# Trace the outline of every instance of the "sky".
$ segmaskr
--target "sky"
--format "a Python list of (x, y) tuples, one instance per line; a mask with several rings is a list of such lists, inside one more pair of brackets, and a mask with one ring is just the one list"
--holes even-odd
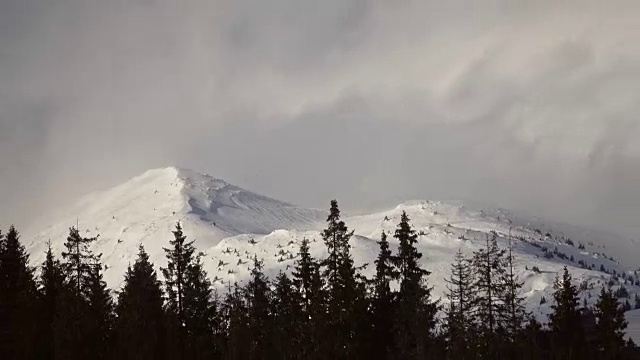
[(0, 0), (0, 226), (30, 226), (44, 214), (69, 205), (88, 192), (109, 188), (151, 168), (173, 165), (202, 171), (263, 194), (305, 206), (325, 208), (336, 197), (344, 208), (355, 212), (414, 199), (460, 199), (525, 211), (539, 216), (606, 229), (640, 239), (640, 55), (640, 1), (479, 0), (469, 1), (261, 0)]

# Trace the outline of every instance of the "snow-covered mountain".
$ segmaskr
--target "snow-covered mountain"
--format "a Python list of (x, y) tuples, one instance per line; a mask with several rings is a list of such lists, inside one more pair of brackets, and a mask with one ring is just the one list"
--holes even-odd
[(78, 225), (83, 236), (100, 236), (94, 247), (95, 252), (103, 254), (102, 259), (108, 267), (105, 273), (105, 280), (113, 287), (119, 284), (128, 264), (134, 262), (139, 244), (143, 244), (156, 264), (164, 264), (164, 253), (161, 247), (166, 247), (177, 222), (180, 222), (189, 239), (195, 239), (198, 249), (207, 249), (225, 238), (242, 234), (267, 234), (278, 229), (302, 229), (315, 228), (324, 217), (323, 211), (302, 208), (248, 191), (207, 175), (188, 170), (170, 167), (148, 171), (110, 190), (93, 194), (84, 198), (46, 226), (25, 233), (24, 240), (35, 264), (42, 262), (49, 238), (55, 252), (60, 253), (70, 227)]
[[(112, 288), (120, 287), (126, 267), (135, 260), (138, 244), (143, 244), (157, 267), (166, 264), (163, 250), (172, 238), (171, 231), (179, 221), (186, 234), (205, 255), (206, 270), (217, 288), (223, 291), (226, 284), (244, 280), (248, 276), (254, 254), (264, 260), (266, 273), (272, 278), (280, 271), (291, 271), (301, 240), (306, 237), (311, 240), (311, 251), (317, 257), (323, 257), (326, 251), (320, 235), (326, 215), (324, 211), (302, 208), (248, 191), (204, 174), (172, 167), (149, 171), (113, 189), (87, 196), (49, 225), (34, 231), (27, 231), (23, 238), (31, 254), (32, 264), (38, 264), (43, 260), (47, 241), (51, 240), (54, 251), (61, 252), (69, 228), (77, 223), (84, 236), (100, 236), (93, 249), (101, 254), (106, 267), (105, 278)], [(588, 303), (594, 303), (601, 286), (610, 283), (616, 289), (624, 286), (628, 291), (630, 304), (634, 306), (634, 297), (640, 290), (634, 283), (640, 279), (633, 269), (619, 264), (608, 250), (627, 252), (635, 250), (635, 244), (614, 236), (556, 223), (545, 223), (539, 219), (522, 219), (505, 210), (471, 209), (461, 204), (424, 201), (411, 201), (381, 212), (355, 216), (343, 216), (347, 226), (356, 231), (351, 244), (356, 265), (370, 264), (363, 272), (370, 276), (373, 272), (373, 262), (378, 252), (377, 242), (382, 231), (392, 234), (402, 212), (406, 211), (419, 235), (418, 247), (423, 255), (423, 266), (432, 273), (429, 280), (437, 297), (446, 292), (444, 278), (448, 277), (452, 258), (458, 249), (468, 254), (482, 247), (491, 232), (495, 232), (502, 247), (513, 245), (518, 275), (524, 283), (523, 290), (529, 309), (538, 314), (548, 314), (551, 301), (541, 305), (541, 298), (551, 299), (553, 280), (566, 264), (582, 290), (581, 296)], [(612, 248), (608, 238), (615, 239), (616, 247)], [(393, 247), (395, 239), (389, 237)]]

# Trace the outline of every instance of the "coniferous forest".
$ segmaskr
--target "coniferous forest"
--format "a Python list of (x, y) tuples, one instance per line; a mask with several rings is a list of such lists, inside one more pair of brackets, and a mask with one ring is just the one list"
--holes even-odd
[(0, 359), (384, 359), (640, 359), (640, 350), (624, 334), (626, 326), (623, 309), (610, 289), (602, 288), (595, 308), (585, 308), (579, 303), (578, 290), (566, 268), (556, 280), (551, 316), (541, 323), (525, 310), (519, 279), (515, 276), (512, 252), (498, 246), (495, 238), (488, 237), (484, 248), (468, 256), (459, 251), (451, 267), (447, 297), (441, 301), (432, 298), (428, 268), (421, 268), (421, 255), (416, 248), (417, 236), (407, 215), (403, 214), (393, 236), (400, 246), (391, 248), (386, 233), (381, 234), (374, 278), (364, 278), (352, 259), (349, 242), (353, 233), (341, 219), (337, 202), (332, 200), (325, 230), (321, 233), (328, 255), (322, 260), (310, 256), (308, 239), (301, 243), (293, 271), (270, 279), (265, 276), (262, 262), (255, 257), (250, 278), (244, 283), (229, 283), (224, 291), (216, 292), (203, 269), (203, 259), (178, 223), (166, 243), (167, 268), (157, 269), (141, 245), (136, 259), (123, 275), (124, 283), (120, 289), (109, 289), (102, 276), (101, 254), (92, 254), (91, 245), (97, 238), (83, 238), (76, 228), (70, 228), (63, 253), (53, 254), (50, 245), (44, 263), (32, 267), (17, 230), (13, 227), (0, 235)]

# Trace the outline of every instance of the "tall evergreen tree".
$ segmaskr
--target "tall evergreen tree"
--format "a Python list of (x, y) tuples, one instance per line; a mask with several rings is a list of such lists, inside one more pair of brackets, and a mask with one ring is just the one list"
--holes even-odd
[(187, 267), (185, 273), (185, 281), (183, 302), (184, 316), (184, 324), (187, 336), (186, 339), (186, 355), (188, 359), (206, 359), (218, 354), (220, 349), (216, 348), (217, 341), (214, 337), (218, 324), (218, 306), (212, 292), (211, 283), (208, 279), (203, 267), (202, 258), (203, 254), (199, 253), (194, 257), (192, 261)]
[(244, 360), (250, 358), (250, 352), (247, 343), (250, 335), (249, 326), (249, 317), (247, 307), (244, 300), (244, 297), (237, 284), (234, 284), (233, 291), (230, 285), (222, 305), (222, 310), (226, 331), (227, 339), (223, 358), (229, 360)]
[(550, 321), (549, 325), (553, 341), (553, 350), (559, 359), (576, 359), (581, 356), (584, 343), (585, 334), (582, 322), (582, 316), (579, 302), (578, 291), (576, 287), (572, 282), (572, 278), (566, 266), (564, 268), (562, 279), (556, 278), (554, 285), (555, 290), (553, 295), (555, 302), (552, 306), (553, 312), (549, 317)]
[(341, 219), (337, 201), (332, 199), (326, 227), (322, 235), (329, 255), (324, 262), (328, 294), (328, 322), (329, 330), (327, 334), (328, 356), (332, 358), (354, 358), (357, 346), (355, 331), (358, 325), (357, 321), (358, 315), (356, 305), (360, 300), (359, 289), (356, 278), (356, 273), (351, 254), (349, 240), (353, 234)]
[(81, 297), (85, 294), (85, 285), (88, 284), (92, 275), (94, 266), (99, 263), (101, 254), (94, 255), (90, 249), (90, 245), (97, 240), (97, 237), (86, 238), (81, 236), (77, 228), (71, 227), (66, 241), (64, 245), (67, 250), (62, 252), (66, 274), (66, 276), (76, 296)]
[(186, 242), (186, 236), (184, 236), (180, 223), (177, 223), (174, 232), (173, 230), (174, 239), (170, 241), (171, 248), (164, 248), (165, 253), (168, 261), (166, 268), (161, 268), (165, 280), (166, 304), (166, 309), (169, 316), (169, 329), (176, 332), (175, 334), (177, 341), (177, 350), (178, 356), (183, 357), (185, 353), (186, 339), (187, 333), (185, 321), (185, 309), (184, 305), (185, 289), (187, 281), (186, 276), (187, 269), (193, 261), (195, 249), (192, 242)]
[(394, 266), (395, 257), (392, 254), (387, 237), (383, 230), (379, 243), (379, 253), (377, 259), (375, 260), (376, 272), (373, 282), (373, 296), (371, 312), (373, 333), (371, 340), (374, 354), (381, 359), (389, 359), (393, 358), (394, 350), (393, 321), (395, 316), (396, 298), (396, 293), (391, 290), (391, 282), (397, 279), (399, 274)]
[(431, 289), (428, 285), (426, 278), (430, 273), (419, 265), (422, 254), (416, 249), (417, 235), (410, 224), (408, 215), (403, 211), (400, 222), (393, 236), (399, 241), (399, 251), (396, 261), (396, 265), (399, 271), (400, 289), (398, 295), (398, 305), (394, 324), (396, 345), (396, 355), (402, 359), (421, 359), (427, 357), (433, 350), (434, 341), (435, 316), (439, 305), (431, 299)]
[(597, 302), (595, 306), (595, 314), (597, 322), (595, 328), (595, 343), (601, 359), (620, 359), (625, 346), (624, 331), (627, 326), (627, 322), (625, 318), (624, 311), (618, 302), (611, 289), (602, 288)]
[(305, 238), (302, 241), (292, 276), (293, 278), (293, 284), (299, 296), (302, 313), (301, 322), (300, 339), (301, 347), (300, 352), (303, 359), (318, 359), (322, 353), (324, 348), (321, 344), (325, 338), (326, 324), (326, 297), (324, 289), (324, 280), (321, 275), (320, 270), (320, 264), (310, 255), (309, 240)]
[(502, 321), (503, 321), (506, 334), (512, 342), (517, 342), (522, 330), (526, 324), (528, 316), (524, 303), (524, 298), (521, 294), (522, 284), (515, 273), (514, 259), (512, 251), (512, 244), (510, 243), (506, 259), (505, 260), (504, 286), (503, 301), (505, 308)]
[(65, 288), (66, 277), (63, 267), (59, 260), (54, 257), (50, 241), (43, 264), (42, 262), (39, 280), (39, 294), (40, 304), (38, 313), (40, 317), (38, 329), (39, 337), (37, 350), (39, 359), (55, 359), (55, 338), (57, 334), (54, 330), (54, 326), (56, 318), (60, 312), (61, 303), (61, 296)]
[(33, 348), (32, 344), (35, 339), (36, 325), (35, 311), (37, 306), (36, 285), (33, 275), (33, 269), (28, 265), (29, 257), (20, 241), (19, 234), (12, 225), (5, 237), (0, 234), (0, 320), (0, 354), (5, 354), (7, 359), (25, 359), (33, 356)]
[(475, 292), (473, 287), (474, 279), (472, 265), (470, 260), (465, 258), (460, 248), (454, 258), (451, 268), (451, 275), (449, 279), (445, 279), (447, 286), (447, 296), (449, 303), (446, 326), (448, 345), (448, 357), (451, 359), (469, 359), (475, 357), (475, 352), (473, 346), (475, 328), (473, 320), (473, 307), (475, 300)]
[(67, 250), (62, 252), (66, 282), (60, 297), (60, 305), (54, 324), (56, 335), (56, 344), (55, 349), (56, 357), (70, 359), (82, 359), (93, 356), (94, 344), (91, 338), (90, 322), (88, 320), (91, 316), (89, 308), (90, 304), (88, 296), (91, 292), (90, 286), (94, 284), (94, 268), (99, 265), (101, 254), (94, 255), (90, 248), (92, 243), (96, 241), (98, 237), (82, 237), (77, 228), (71, 226), (68, 236), (64, 245)]
[(253, 269), (251, 271), (251, 277), (245, 288), (246, 300), (249, 318), (249, 332), (250, 336), (248, 345), (249, 349), (249, 358), (258, 360), (272, 357), (274, 354), (270, 335), (273, 331), (273, 324), (270, 311), (271, 297), (271, 293), (268, 282), (263, 272), (263, 264), (256, 256), (254, 259)]
[(106, 283), (103, 279), (101, 264), (94, 264), (91, 270), (86, 290), (86, 294), (88, 310), (84, 320), (86, 323), (88, 347), (93, 359), (107, 359), (111, 348), (111, 334), (113, 322), (113, 305), (111, 295)]
[(140, 244), (137, 258), (133, 266), (129, 266), (125, 275), (124, 284), (122, 289), (118, 296), (118, 301), (115, 310), (116, 314), (115, 331), (117, 337), (115, 341), (115, 352), (116, 358), (124, 360), (145, 359), (163, 359), (163, 349), (162, 345), (163, 337), (163, 295), (160, 282), (147, 253)]
[(186, 359), (195, 359), (206, 358), (218, 350), (213, 348), (214, 341), (213, 336), (217, 311), (216, 305), (213, 301), (211, 286), (203, 267), (201, 259), (203, 254), (196, 254), (193, 241), (187, 242), (179, 222), (173, 232), (174, 239), (170, 241), (171, 248), (164, 248), (168, 262), (167, 267), (161, 269), (165, 278), (166, 306), (166, 311), (168, 315), (167, 334), (176, 338), (175, 357)]
[(494, 232), (491, 237), (487, 236), (485, 248), (480, 249), (474, 253), (472, 261), (474, 270), (476, 274), (474, 288), (476, 292), (475, 303), (475, 315), (479, 333), (479, 355), (485, 358), (493, 358), (497, 356), (499, 342), (495, 340), (498, 333), (505, 333), (505, 325), (503, 321), (506, 313), (506, 308), (504, 302), (504, 295), (506, 291), (506, 285), (504, 281), (506, 272), (505, 265), (505, 250), (499, 248), (497, 244), (497, 236)]
[(274, 345), (274, 358), (281, 359), (302, 359), (302, 340), (301, 336), (303, 312), (300, 295), (289, 278), (284, 272), (280, 272), (277, 276), (272, 298), (271, 311), (274, 320), (271, 339)]

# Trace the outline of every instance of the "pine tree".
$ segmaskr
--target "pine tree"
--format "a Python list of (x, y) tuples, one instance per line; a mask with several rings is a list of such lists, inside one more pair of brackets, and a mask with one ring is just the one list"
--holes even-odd
[(360, 300), (359, 288), (356, 282), (356, 273), (350, 251), (349, 241), (354, 231), (349, 231), (344, 222), (340, 220), (340, 213), (337, 202), (333, 199), (327, 220), (327, 226), (322, 235), (328, 252), (328, 256), (324, 263), (326, 267), (325, 276), (327, 282), (328, 298), (328, 321), (329, 331), (327, 335), (328, 345), (328, 356), (332, 358), (352, 358), (356, 354), (358, 345), (355, 340), (358, 314), (355, 304)]
[(475, 298), (475, 293), (473, 287), (474, 277), (470, 259), (465, 258), (460, 248), (455, 256), (451, 269), (451, 276), (447, 281), (447, 297), (449, 301), (449, 305), (446, 328), (449, 348), (448, 350), (449, 358), (454, 359), (467, 359), (475, 357), (473, 350), (473, 337), (475, 330), (472, 315)]
[(110, 293), (106, 283), (103, 279), (101, 264), (94, 264), (89, 277), (86, 292), (86, 296), (88, 304), (88, 311), (85, 318), (87, 333), (87, 344), (93, 359), (107, 359), (109, 354), (110, 348), (111, 333), (113, 322), (113, 305)]
[(249, 328), (249, 317), (247, 307), (244, 301), (244, 297), (236, 283), (233, 289), (229, 286), (224, 302), (223, 300), (222, 309), (227, 337), (224, 353), (224, 359), (233, 360), (242, 360), (249, 359), (249, 347), (246, 345), (250, 335)]
[(93, 356), (92, 352), (94, 344), (91, 338), (90, 322), (86, 320), (91, 317), (88, 296), (90, 292), (89, 286), (93, 281), (94, 268), (99, 264), (101, 254), (94, 255), (90, 248), (91, 244), (96, 241), (97, 237), (86, 238), (81, 236), (77, 228), (72, 227), (64, 245), (67, 250), (62, 252), (66, 282), (61, 295), (59, 311), (54, 323), (54, 328), (57, 333), (55, 351), (57, 357), (69, 359), (82, 359)]
[(186, 242), (186, 236), (184, 236), (180, 223), (177, 223), (174, 232), (173, 230), (174, 239), (170, 241), (171, 248), (164, 248), (168, 262), (166, 268), (161, 268), (165, 281), (165, 290), (167, 298), (166, 305), (166, 310), (169, 316), (169, 329), (175, 332), (177, 347), (176, 351), (179, 357), (184, 357), (186, 349), (185, 345), (187, 333), (185, 321), (185, 312), (184, 301), (186, 282), (187, 284), (186, 275), (187, 269), (193, 260), (195, 249), (192, 242)]
[(66, 276), (76, 296), (81, 297), (83, 296), (86, 284), (88, 283), (91, 276), (94, 265), (100, 262), (101, 254), (95, 255), (90, 251), (90, 245), (97, 240), (97, 237), (87, 238), (81, 236), (78, 229), (71, 227), (69, 233), (69, 235), (64, 245), (68, 251), (62, 252), (65, 268)]
[(117, 317), (115, 324), (116, 342), (116, 357), (123, 360), (144, 359), (163, 359), (163, 302), (161, 284), (144, 248), (140, 244), (138, 255), (133, 267), (129, 266), (125, 275), (124, 284), (122, 289), (118, 296), (118, 302), (115, 310)]
[(274, 358), (281, 359), (298, 359), (302, 358), (302, 349), (301, 334), (302, 326), (301, 322), (303, 314), (300, 295), (296, 290), (292, 282), (284, 272), (280, 272), (277, 277), (275, 287), (272, 298), (271, 311), (274, 318), (272, 340), (274, 347)]
[(624, 334), (627, 324), (623, 310), (611, 290), (602, 288), (597, 302), (595, 306), (595, 314), (597, 322), (595, 328), (595, 343), (602, 359), (619, 359), (625, 345)]
[(176, 336), (176, 349), (168, 352), (176, 351), (174, 357), (189, 359), (207, 358), (218, 351), (214, 346), (215, 342), (213, 337), (217, 315), (217, 306), (213, 301), (212, 290), (201, 260), (203, 253), (195, 254), (195, 248), (192, 241), (187, 243), (179, 222), (173, 232), (174, 239), (170, 241), (171, 248), (164, 248), (168, 262), (167, 267), (161, 269), (165, 278), (166, 306), (166, 311), (168, 315), (167, 336)]
[(491, 237), (487, 236), (486, 241), (486, 247), (475, 252), (472, 260), (474, 271), (476, 274), (474, 286), (476, 293), (474, 308), (475, 308), (475, 315), (478, 326), (480, 343), (478, 352), (481, 357), (492, 358), (497, 356), (499, 342), (495, 340), (498, 333), (504, 333), (505, 324), (502, 320), (505, 316), (506, 311), (503, 299), (506, 291), (506, 287), (504, 280), (506, 272), (505, 265), (505, 251), (498, 248), (497, 241), (497, 236), (494, 232)]
[(426, 357), (432, 349), (434, 336), (432, 332), (435, 326), (435, 317), (438, 307), (437, 303), (431, 300), (431, 288), (427, 286), (426, 278), (430, 273), (420, 267), (419, 261), (422, 255), (416, 248), (417, 236), (415, 232), (411, 227), (407, 213), (403, 212), (394, 236), (399, 242), (399, 250), (395, 265), (399, 271), (400, 289), (398, 295), (398, 306), (394, 325), (396, 344), (396, 355), (402, 359), (420, 359)]
[(555, 303), (552, 305), (553, 313), (549, 316), (550, 321), (549, 325), (554, 342), (553, 347), (554, 351), (560, 359), (577, 359), (581, 354), (581, 350), (585, 333), (582, 323), (582, 315), (579, 306), (579, 300), (577, 288), (572, 282), (572, 278), (565, 265), (564, 269), (562, 279), (556, 278), (554, 285), (555, 290), (553, 295)]
[(376, 261), (375, 259), (376, 272), (373, 282), (373, 296), (371, 313), (373, 332), (372, 340), (373, 352), (379, 359), (391, 359), (394, 351), (393, 322), (396, 303), (396, 294), (392, 291), (390, 286), (391, 282), (397, 279), (399, 274), (393, 265), (395, 258), (389, 248), (389, 244), (387, 240), (387, 236), (383, 231), (381, 235), (381, 240), (378, 242), (380, 250)]
[(36, 320), (35, 313), (37, 307), (36, 298), (36, 285), (33, 275), (33, 269), (28, 266), (29, 257), (20, 241), (19, 234), (12, 225), (5, 237), (0, 234), (0, 320), (0, 354), (6, 354), (7, 359), (25, 359), (33, 356), (33, 348), (32, 343), (35, 339)]
[(302, 241), (292, 276), (293, 276), (293, 284), (299, 296), (302, 311), (300, 337), (301, 348), (300, 351), (302, 359), (318, 359), (324, 348), (322, 344), (325, 338), (326, 324), (326, 297), (324, 289), (324, 280), (320, 273), (320, 264), (310, 255), (309, 242), (305, 237)]
[(218, 326), (218, 305), (214, 300), (210, 282), (204, 270), (202, 260), (203, 254), (199, 253), (193, 258), (191, 263), (187, 267), (185, 273), (185, 281), (183, 303), (185, 328), (187, 336), (186, 339), (186, 350), (187, 358), (192, 359), (202, 359), (209, 358), (219, 353), (219, 349), (215, 348), (217, 341), (214, 339), (215, 331)]
[(504, 274), (504, 280), (505, 289), (502, 301), (504, 303), (505, 309), (502, 320), (505, 328), (506, 334), (513, 343), (517, 342), (523, 328), (526, 324), (528, 316), (524, 303), (524, 298), (521, 294), (522, 285), (514, 271), (514, 259), (512, 251), (512, 245), (510, 242), (506, 260), (506, 270)]
[(246, 300), (249, 318), (249, 359), (263, 359), (273, 356), (272, 342), (269, 335), (273, 332), (272, 324), (273, 324), (270, 312), (271, 294), (268, 282), (263, 273), (263, 262), (258, 260), (256, 255), (254, 259), (253, 269), (251, 271), (251, 277), (245, 288)]
[(45, 260), (41, 266), (39, 281), (39, 297), (40, 303), (38, 312), (40, 319), (38, 329), (39, 337), (37, 350), (39, 359), (55, 359), (55, 354), (56, 332), (54, 332), (54, 326), (56, 318), (60, 312), (62, 292), (65, 291), (65, 284), (66, 280), (63, 267), (59, 260), (55, 259), (49, 241)]

